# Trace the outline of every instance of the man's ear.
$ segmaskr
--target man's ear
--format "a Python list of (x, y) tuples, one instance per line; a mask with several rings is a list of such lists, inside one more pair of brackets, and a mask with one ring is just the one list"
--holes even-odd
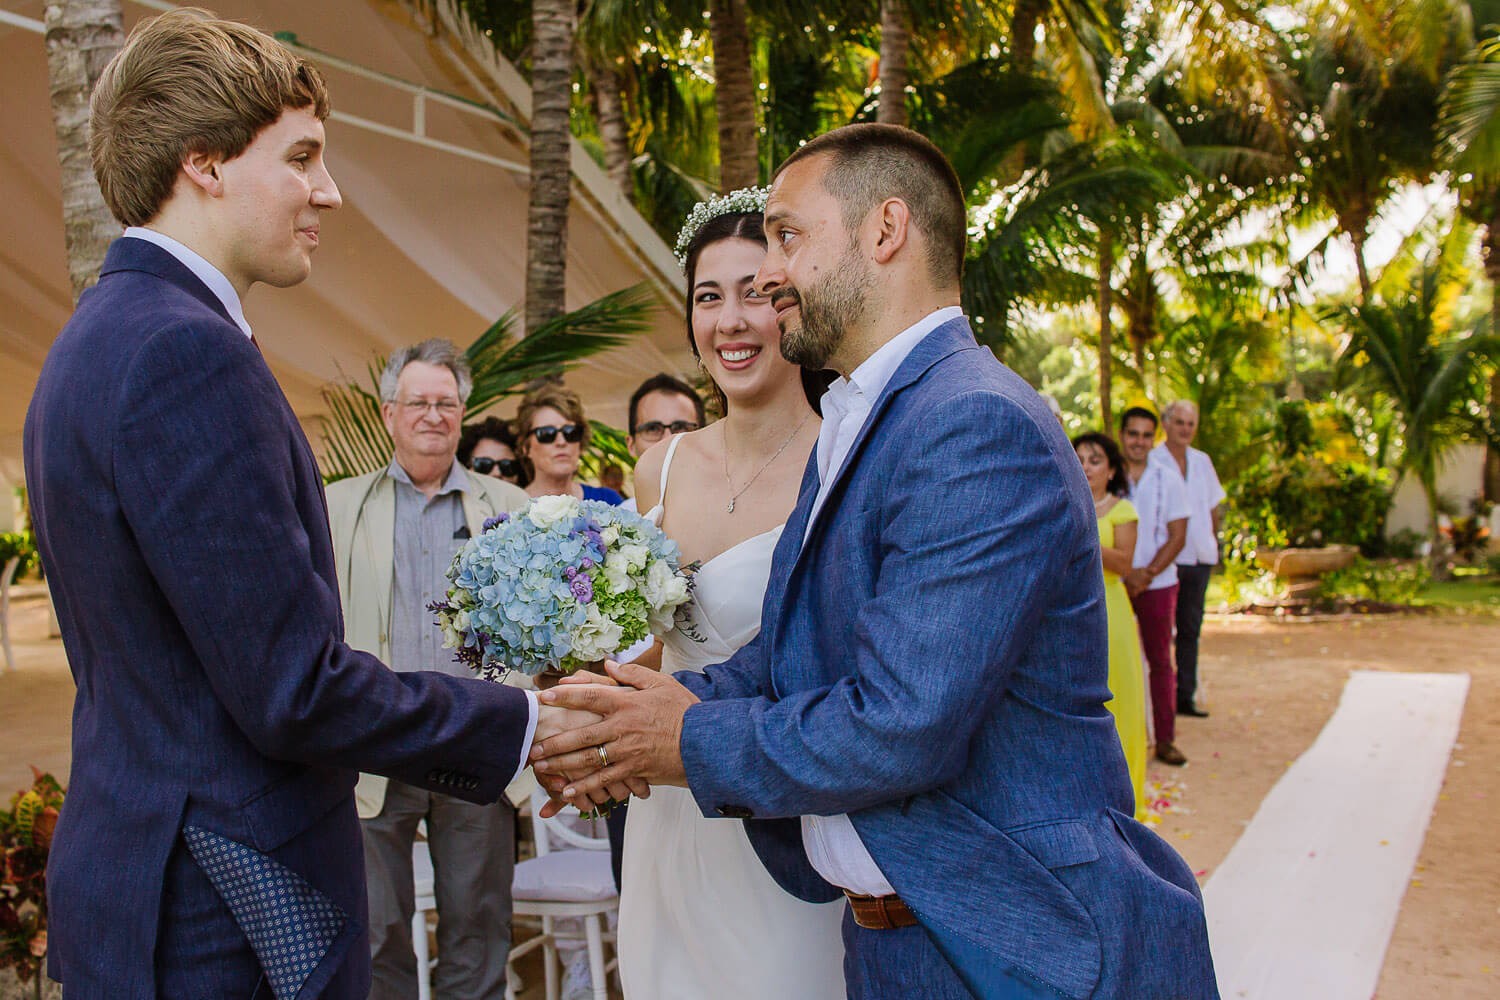
[(181, 161), (181, 173), (193, 185), (212, 197), (219, 197), (223, 194), (222, 166), (223, 160), (219, 155), (206, 152), (188, 152)]
[(875, 263), (888, 264), (899, 250), (907, 244), (910, 231), (910, 210), (906, 203), (898, 198), (889, 198), (876, 207), (873, 218), (876, 224), (876, 240), (873, 250)]

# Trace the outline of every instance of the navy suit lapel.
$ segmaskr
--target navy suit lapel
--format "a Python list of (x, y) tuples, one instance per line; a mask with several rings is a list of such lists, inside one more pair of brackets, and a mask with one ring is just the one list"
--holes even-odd
[(109, 248), (100, 272), (101, 278), (113, 272), (124, 271), (137, 271), (151, 274), (179, 288), (207, 306), (229, 323), (235, 325), (233, 320), (220, 300), (188, 267), (164, 249), (146, 240), (134, 237), (122, 237), (115, 240)]

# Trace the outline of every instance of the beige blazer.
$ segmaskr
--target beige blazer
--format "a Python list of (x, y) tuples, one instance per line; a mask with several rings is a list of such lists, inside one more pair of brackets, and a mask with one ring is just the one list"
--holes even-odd
[[(373, 473), (332, 483), (325, 489), (345, 626), (345, 639), (349, 646), (375, 654), (386, 664), (390, 661), (391, 594), (392, 590), (395, 483), (384, 467)], [(471, 489), (462, 495), (465, 520), (471, 534), (478, 535), (485, 520), (503, 511), (515, 511), (529, 500), (523, 490), (493, 477), (466, 472)], [(355, 791), (358, 813), (362, 819), (377, 816), (383, 807), (387, 778), (362, 773)], [(505, 792), (514, 805), (526, 801), (536, 784), (529, 768)], [(507, 683), (530, 688), (530, 679), (514, 673)]]

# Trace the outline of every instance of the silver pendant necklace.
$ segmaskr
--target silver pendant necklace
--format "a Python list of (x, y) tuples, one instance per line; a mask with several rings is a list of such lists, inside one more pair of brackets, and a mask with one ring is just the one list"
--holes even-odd
[(724, 454), (724, 472), (727, 485), (731, 492), (731, 496), (725, 507), (726, 513), (733, 514), (737, 501), (759, 477), (786, 449), (797, 436), (813, 413), (809, 412), (791, 433), (791, 434), (775, 452), (738, 491), (734, 491), (729, 469), (728, 449), (726, 435)]

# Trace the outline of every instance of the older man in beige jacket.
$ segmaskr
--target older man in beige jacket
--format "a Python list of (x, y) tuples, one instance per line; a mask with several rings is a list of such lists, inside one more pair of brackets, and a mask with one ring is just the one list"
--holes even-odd
[[(396, 670), (434, 669), (469, 676), (447, 649), (426, 605), (446, 594), (445, 572), (464, 540), (480, 532), (486, 519), (522, 506), (528, 497), (514, 485), (464, 469), (455, 456), (471, 379), (461, 353), (448, 341), (430, 340), (395, 352), (381, 377), (381, 412), (394, 444), (394, 458), (387, 468), (328, 486), (327, 497), (348, 644), (376, 654)], [(438, 959), (432, 993), (447, 1000), (500, 1000), (504, 997), (506, 956), (509, 950), (516, 805), (529, 796), (534, 780), (526, 770), (497, 805), (479, 805), (373, 775), (362, 775), (356, 793), (365, 846), (373, 968), (372, 1000), (407, 1000), (417, 995), (415, 957), (410, 933), (414, 904), (412, 849), (418, 823), (424, 820), (436, 876)]]

